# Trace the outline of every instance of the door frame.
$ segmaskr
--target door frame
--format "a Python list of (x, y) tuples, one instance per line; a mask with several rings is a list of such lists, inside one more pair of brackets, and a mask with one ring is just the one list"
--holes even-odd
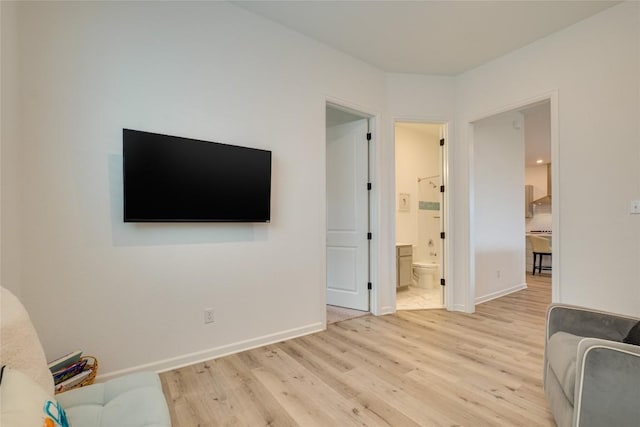
[[(377, 243), (380, 229), (378, 218), (379, 185), (377, 181), (376, 158), (377, 144), (379, 132), (379, 113), (369, 108), (337, 98), (326, 96), (322, 105), (323, 113), (325, 117), (323, 129), (325, 143), (326, 145), (326, 108), (331, 107), (359, 116), (369, 121), (369, 131), (372, 135), (369, 145), (369, 175), (372, 188), (369, 192), (369, 229), (373, 236), (369, 244), (369, 276), (373, 287), (369, 292), (369, 311), (375, 315), (382, 314), (379, 309), (379, 298), (380, 286), (378, 286), (378, 268), (374, 267), (379, 265), (379, 252)], [(325, 210), (322, 214), (321, 231), (323, 237), (321, 250), (322, 256), (321, 281), (322, 285), (321, 294), (322, 309), (325, 326), (326, 326), (326, 296), (327, 264), (326, 250), (327, 232), (327, 191), (326, 182), (327, 158), (325, 153), (323, 160), (323, 194)]]
[[(445, 234), (445, 242), (441, 242), (445, 249), (441, 251), (442, 263), (444, 267), (441, 273), (446, 282), (444, 293), (444, 308), (448, 311), (454, 311), (454, 277), (452, 244), (454, 235), (452, 226), (454, 219), (452, 205), (452, 181), (450, 177), (450, 167), (449, 163), (450, 155), (452, 121), (440, 118), (417, 117), (413, 116), (409, 117), (398, 116), (393, 118), (391, 133), (393, 155), (392, 162), (392, 182), (390, 190), (392, 196), (388, 199), (393, 201), (392, 218), (391, 223), (393, 227), (392, 238), (388, 243), (390, 252), (394, 255), (390, 261), (393, 265), (392, 272), (396, 270), (395, 245), (396, 210), (395, 205), (396, 196), (395, 157), (395, 128), (397, 123), (437, 124), (442, 126), (443, 137), (445, 141), (442, 151), (442, 158), (441, 185), (445, 185), (445, 191), (442, 198), (444, 205), (444, 213), (440, 218), (444, 223), (443, 230)], [(396, 303), (395, 282), (390, 284), (393, 293), (392, 300), (393, 312), (395, 312)]]
[(474, 163), (474, 122), (489, 118), (497, 115), (522, 109), (540, 103), (548, 101), (550, 105), (550, 127), (552, 190), (553, 197), (552, 218), (552, 245), (554, 252), (552, 259), (552, 302), (560, 301), (561, 293), (560, 232), (560, 191), (559, 187), (560, 167), (559, 144), (559, 126), (558, 91), (552, 91), (512, 103), (487, 112), (473, 115), (471, 119), (466, 121), (469, 154), (468, 167), (468, 204), (469, 208), (468, 229), (468, 284), (465, 297), (464, 311), (470, 313), (475, 312), (475, 228), (474, 223), (475, 213), (473, 208), (475, 200)]

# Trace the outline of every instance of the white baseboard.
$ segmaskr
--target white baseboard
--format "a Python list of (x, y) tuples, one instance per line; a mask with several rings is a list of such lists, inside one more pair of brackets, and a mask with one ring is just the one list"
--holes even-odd
[(453, 311), (464, 312), (466, 312), (466, 306), (463, 304), (454, 304), (453, 307)]
[(375, 315), (383, 315), (392, 314), (396, 312), (396, 307), (392, 306), (383, 306), (382, 308), (381, 306), (380, 312)]
[(475, 304), (479, 304), (510, 294), (527, 288), (527, 283), (522, 283), (509, 288), (508, 288), (475, 298)]
[(318, 332), (325, 330), (325, 324), (320, 322), (298, 328), (288, 330), (222, 346), (182, 355), (137, 366), (96, 376), (96, 382), (102, 382), (131, 373), (143, 371), (152, 371), (160, 373), (197, 363), (221, 357), (294, 338)]

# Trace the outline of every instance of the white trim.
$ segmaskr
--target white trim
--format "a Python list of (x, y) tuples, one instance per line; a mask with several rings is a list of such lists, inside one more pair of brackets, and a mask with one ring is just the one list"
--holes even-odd
[(393, 306), (384, 306), (380, 308), (380, 311), (379, 315), (381, 315), (392, 314), (396, 312), (396, 308)]
[(557, 98), (557, 90), (553, 90), (539, 95), (526, 98), (502, 106), (473, 116), (474, 118), (468, 121), (470, 124), (482, 120), (501, 114), (518, 110), (526, 107), (530, 107), (547, 101), (555, 97)]
[[(452, 202), (452, 176), (450, 176), (450, 149), (452, 142), (453, 121), (444, 117), (404, 116), (395, 116), (392, 122), (391, 138), (393, 155), (391, 160), (393, 167), (389, 191), (388, 200), (395, 200), (395, 128), (397, 123), (412, 123), (437, 124), (442, 126), (445, 142), (443, 149), (444, 160), (442, 167), (442, 183), (446, 188), (444, 195), (445, 214), (444, 219), (444, 230), (446, 238), (444, 246), (445, 250), (443, 256), (445, 262), (444, 277), (446, 281), (445, 292), (445, 308), (449, 311), (460, 311), (454, 303), (454, 269), (453, 242), (454, 234), (452, 225), (454, 221)], [(395, 255), (395, 229), (396, 223), (395, 204), (391, 204), (395, 207), (391, 212), (391, 221), (394, 230), (391, 241), (387, 243)], [(386, 285), (393, 288), (393, 312), (396, 312), (395, 281)], [(390, 261), (391, 265), (390, 269), (395, 272), (395, 256)]]
[(186, 366), (218, 358), (267, 345), (315, 333), (320, 332), (326, 329), (323, 323), (319, 322), (302, 327), (266, 335), (260, 337), (199, 351), (157, 361), (97, 376), (96, 381), (102, 382), (131, 373), (143, 371), (152, 371), (160, 373), (180, 368)]
[[(378, 170), (379, 151), (381, 147), (379, 135), (381, 135), (380, 128), (380, 113), (371, 108), (360, 105), (335, 96), (325, 95), (322, 106), (324, 113), (328, 106), (369, 119), (372, 138), (369, 144), (369, 169), (372, 186), (370, 193), (370, 230), (374, 236), (370, 246), (370, 273), (373, 289), (370, 293), (370, 312), (375, 315), (384, 314), (379, 306), (382, 289), (380, 277), (381, 262), (379, 262), (380, 254), (382, 229), (380, 221), (379, 210), (381, 181)], [(322, 160), (324, 164), (323, 173), (323, 203), (325, 207), (321, 227), (322, 243), (322, 291), (324, 295), (321, 299), (322, 303), (322, 310), (326, 310), (326, 176), (326, 155)], [(323, 126), (325, 130), (325, 144), (326, 142), (326, 114)]]
[(463, 304), (454, 304), (453, 309), (453, 311), (457, 311), (464, 312), (465, 310), (465, 305)]
[(466, 132), (468, 143), (467, 183), (468, 199), (468, 222), (467, 226), (468, 234), (467, 238), (468, 246), (468, 250), (467, 254), (468, 260), (468, 287), (464, 293), (463, 301), (464, 307), (463, 311), (467, 313), (474, 313), (475, 309), (475, 296), (476, 292), (475, 287), (476, 283), (475, 276), (475, 239), (475, 177), (474, 130), (473, 124), (469, 122), (466, 127)]
[(559, 184), (561, 175), (560, 168), (559, 126), (559, 108), (558, 91), (553, 91), (550, 95), (550, 116), (551, 160), (552, 192), (553, 199), (552, 204), (552, 246), (554, 254), (552, 257), (552, 302), (557, 302), (561, 301), (561, 286), (562, 282), (561, 277), (562, 272), (559, 260), (561, 256), (560, 246), (560, 236), (562, 232), (562, 228), (560, 222), (560, 209), (561, 201)]
[(475, 304), (478, 304), (490, 301), (524, 289), (527, 289), (527, 283), (521, 283), (523, 284), (516, 285), (509, 288), (498, 291), (482, 296), (475, 298)]
[(560, 210), (559, 183), (560, 171), (558, 90), (556, 89), (511, 103), (498, 108), (474, 115), (467, 123), (468, 172), (467, 178), (469, 211), (468, 228), (469, 284), (465, 294), (465, 312), (472, 313), (476, 310), (471, 305), (475, 299), (475, 254), (474, 209), (475, 192), (474, 173), (474, 130), (473, 123), (497, 115), (517, 110), (547, 101), (550, 103), (551, 143), (552, 189), (553, 198), (552, 219), (552, 245), (554, 252), (552, 259), (552, 302), (561, 301), (561, 290), (560, 235), (561, 231), (560, 220)]

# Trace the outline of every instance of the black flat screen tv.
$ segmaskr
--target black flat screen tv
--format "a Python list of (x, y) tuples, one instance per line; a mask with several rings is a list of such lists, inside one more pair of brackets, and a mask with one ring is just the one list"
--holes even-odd
[(270, 222), (271, 168), (272, 151), (237, 146), (128, 129), (123, 129), (124, 222)]

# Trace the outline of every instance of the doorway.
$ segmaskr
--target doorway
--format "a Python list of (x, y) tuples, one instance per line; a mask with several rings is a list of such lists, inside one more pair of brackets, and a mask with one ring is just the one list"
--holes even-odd
[(445, 304), (444, 279), (444, 220), (445, 216), (444, 193), (444, 125), (435, 123), (395, 122), (396, 192), (396, 310), (405, 310), (443, 308)]
[[(526, 280), (528, 284), (534, 281), (548, 284), (550, 289), (553, 272), (552, 265), (553, 246), (552, 242), (553, 232), (552, 162), (551, 153), (551, 124), (550, 101), (532, 105), (520, 110), (524, 119), (525, 175), (525, 206), (526, 210), (525, 221), (526, 241), (525, 260)], [(534, 249), (539, 252), (552, 254), (538, 257), (540, 262), (536, 262), (537, 267), (534, 273), (533, 266), (534, 257), (533, 253)]]
[[(554, 101), (548, 98), (517, 107), (504, 112), (477, 120), (472, 123), (473, 145), (471, 220), (471, 239), (473, 243), (471, 277), (473, 282), (471, 300), (478, 304), (527, 288), (527, 283), (539, 277), (539, 273), (533, 276), (531, 236), (544, 238), (549, 247), (545, 252), (551, 253), (553, 234), (558, 232), (553, 219), (551, 170), (555, 169), (552, 160), (552, 121), (551, 108)], [(548, 255), (544, 260), (542, 277), (545, 283), (551, 284), (552, 263), (557, 266), (557, 260)], [(549, 286), (550, 295), (553, 289)]]
[(354, 310), (354, 317), (362, 312), (370, 312), (370, 262), (371, 254), (370, 243), (371, 239), (370, 220), (370, 170), (369, 147), (371, 139), (371, 118), (364, 114), (332, 104), (327, 104), (326, 109), (326, 290), (326, 301), (328, 306)]

